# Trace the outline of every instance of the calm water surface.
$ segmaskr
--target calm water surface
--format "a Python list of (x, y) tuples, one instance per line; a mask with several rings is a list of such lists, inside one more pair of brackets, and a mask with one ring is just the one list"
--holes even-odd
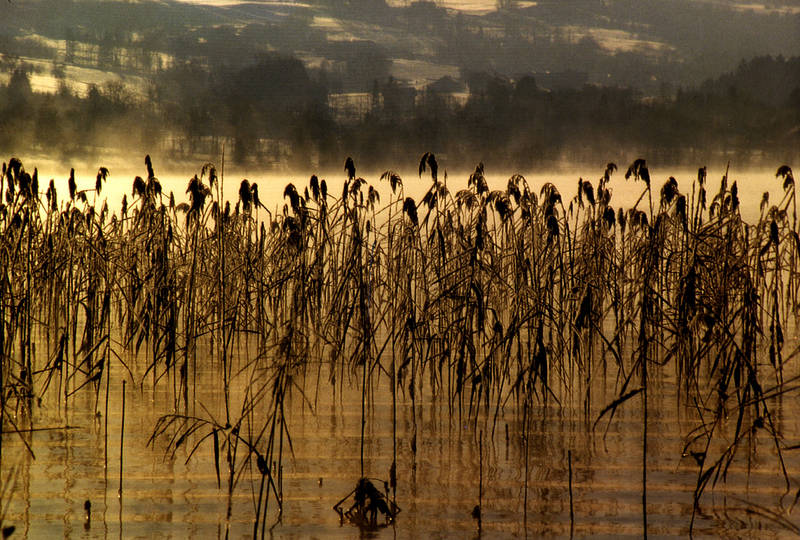
[[(572, 457), (574, 525), (575, 535), (614, 538), (642, 535), (642, 410), (639, 398), (625, 404), (610, 423), (604, 420), (591, 430), (601, 408), (617, 397), (610, 392), (612, 382), (599, 380), (588, 420), (579, 399), (574, 403), (539, 405), (532, 412), (527, 478), (527, 516), (524, 505), (526, 472), (520, 418), (513, 402), (500, 414), (492, 435), (492, 414), (473, 420), (450, 409), (448, 402), (423, 393), (414, 412), (408, 398), (400, 396), (397, 431), (398, 457), (398, 505), (403, 509), (393, 526), (366, 533), (340, 521), (332, 506), (353, 489), (360, 470), (361, 395), (356, 387), (341, 392), (327, 383), (327, 367), (322, 367), (319, 387), (314, 368), (307, 374), (303, 400), (299, 388), (294, 389), (287, 417), (294, 452), (284, 460), (284, 510), (280, 520), (271, 504), (271, 537), (282, 538), (484, 538), (569, 536), (570, 512), (568, 451)], [(163, 382), (154, 393), (149, 379), (134, 371), (127, 385), (121, 498), (120, 475), (121, 384), (116, 376), (111, 379), (107, 444), (104, 436), (103, 397), (95, 415), (95, 392), (87, 387), (70, 398), (67, 412), (54, 395), (35, 408), (35, 426), (74, 428), (37, 431), (27, 438), (35, 459), (25, 449), (17, 435), (3, 435), (3, 478), (15, 480), (4, 523), (16, 525), (19, 538), (178, 538), (251, 537), (257, 486), (245, 472), (234, 493), (232, 519), (227, 522), (224, 462), (223, 488), (218, 490), (211, 443), (203, 443), (188, 463), (188, 447), (165, 455), (167, 438), (147, 444), (158, 416), (174, 409)], [(692, 427), (690, 409), (676, 401), (673, 380), (659, 377), (649, 389), (647, 492), (649, 534), (661, 537), (687, 536), (698, 466), (691, 456), (682, 457), (683, 437)], [(755, 452), (741, 449), (724, 482), (704, 496), (694, 525), (697, 536), (739, 536), (780, 537), (789, 532), (753, 511), (753, 503), (784, 514), (791, 522), (794, 493), (787, 493), (772, 448), (765, 440)], [(392, 458), (392, 413), (387, 377), (377, 383), (367, 411), (365, 475), (387, 481)], [(200, 372), (200, 392), (194, 406), (198, 415), (225, 416), (215, 371)], [(797, 399), (775, 404), (776, 419), (790, 443), (800, 430)], [(470, 513), (478, 501), (480, 460), (479, 434), (483, 436), (483, 518), (481, 535)], [(796, 452), (783, 452), (790, 474), (800, 466)], [(91, 521), (87, 524), (82, 506), (87, 499), (93, 503)], [(416, 431), (416, 453), (410, 447)]]
[[(601, 411), (618, 396), (619, 383), (610, 370), (607, 378), (596, 375), (588, 413), (581, 394), (562, 403), (537, 401), (530, 415), (526, 463), (521, 411), (511, 397), (495, 418), (495, 408), (470, 416), (468, 391), (461, 407), (431, 393), (427, 381), (413, 408), (408, 394), (399, 394), (397, 430), (398, 478), (397, 503), (402, 510), (393, 526), (367, 532), (341, 522), (332, 507), (352, 490), (360, 475), (361, 435), (361, 394), (356, 373), (331, 386), (327, 362), (310, 359), (306, 376), (297, 378), (285, 412), (292, 446), (283, 459), (284, 510), (279, 517), (273, 500), (270, 508), (271, 538), (485, 538), (570, 536), (570, 455), (574, 535), (613, 538), (642, 536), (642, 476), (643, 420), (641, 399), (637, 396), (593, 426)], [(233, 493), (231, 520), (226, 519), (227, 497), (223, 462), (222, 489), (218, 488), (212, 443), (204, 441), (189, 460), (192, 444), (182, 445), (174, 455), (166, 450), (170, 439), (163, 436), (148, 444), (159, 416), (175, 411), (171, 378), (163, 379), (154, 390), (151, 377), (145, 377), (143, 359), (123, 356), (130, 371), (113, 361), (107, 419), (105, 415), (105, 387), (86, 386), (70, 396), (65, 407), (57, 376), (34, 409), (33, 434), (2, 434), (3, 524), (17, 527), (13, 538), (251, 538), (260, 476), (246, 466)], [(793, 534), (781, 521), (800, 523), (795, 506), (797, 492), (787, 492), (774, 445), (765, 435), (757, 434), (752, 445), (742, 444), (726, 475), (704, 494), (693, 525), (696, 536), (781, 537)], [(685, 537), (689, 531), (699, 465), (691, 455), (683, 455), (687, 434), (698, 427), (693, 404), (679, 402), (671, 366), (652, 378), (648, 400), (646, 489), (648, 533), (660, 537)], [(392, 407), (388, 376), (373, 377), (365, 431), (365, 475), (387, 481), (392, 458)], [(212, 357), (200, 355), (197, 392), (188, 403), (190, 414), (224, 418), (221, 378)], [(774, 419), (787, 444), (782, 454), (791, 479), (800, 468), (800, 459), (794, 446), (800, 444), (800, 406), (795, 394), (771, 401)], [(242, 176), (259, 182), (263, 200), (274, 209), (283, 207), (282, 191), (288, 180), (302, 188), (308, 179), (282, 175), (267, 176), (236, 170), (226, 173), (226, 194), (233, 199)], [(769, 191), (775, 204), (783, 192), (773, 173), (731, 174), (739, 183), (744, 215), (756, 219), (762, 191)], [(555, 181), (567, 203), (577, 188), (578, 175), (595, 181), (603, 171), (527, 176), (534, 192), (546, 181)], [(632, 205), (644, 186), (625, 181), (619, 171), (611, 181), (612, 205)], [(102, 195), (112, 204), (130, 190), (133, 174), (113, 172)], [(192, 171), (184, 176), (162, 176), (165, 192), (174, 191), (178, 202), (188, 199), (183, 190)], [(402, 172), (407, 195), (421, 197), (430, 180)], [(53, 175), (64, 200), (68, 173), (42, 169), (40, 187)], [(244, 373), (233, 380), (233, 411), (240, 407), (247, 383)], [(79, 189), (93, 188), (95, 170), (78, 171)], [(482, 529), (470, 515), (479, 498), (482, 471)], [(697, 171), (674, 172), (685, 193)], [(451, 192), (466, 187), (466, 175), (450, 175)], [(722, 171), (709, 171), (709, 194), (716, 191)], [(341, 191), (341, 172), (328, 176), (333, 195)], [(491, 186), (502, 189), (509, 175), (488, 175)], [(122, 379), (127, 380), (125, 427), (122, 435)], [(91, 519), (87, 522), (83, 507), (86, 500), (92, 501)], [(654, 191), (669, 177), (655, 172)], [(723, 424), (717, 442), (730, 445)], [(795, 351), (799, 340), (790, 338), (784, 350)], [(792, 377), (795, 360), (787, 364), (786, 380)], [(379, 188), (388, 199), (388, 183)]]

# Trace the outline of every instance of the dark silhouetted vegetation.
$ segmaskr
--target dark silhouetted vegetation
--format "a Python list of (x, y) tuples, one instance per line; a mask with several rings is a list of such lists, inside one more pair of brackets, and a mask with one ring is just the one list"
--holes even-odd
[[(366, 421), (375, 392), (389, 391), (394, 412), (398, 401), (410, 404), (411, 453), (417, 453), (417, 406), (430, 394), (446, 402), (454, 430), (470, 425), (479, 453), (477, 520), (482, 527), (483, 447), (507, 412), (521, 421), (522, 443), (540, 421), (531, 419), (543, 405), (576, 412), (597, 436), (626, 407), (642, 406), (642, 526), (647, 533), (648, 403), (655, 393), (674, 393), (683, 411), (684, 456), (693, 456), (694, 493), (685, 493), (692, 515), (679, 516), (689, 534), (711, 491), (756, 459), (778, 474), (760, 479), (782, 487), (770, 493), (770, 516), (786, 512), (799, 485), (789, 456), (798, 451), (796, 426), (782, 420), (781, 402), (797, 398), (796, 343), (800, 250), (794, 173), (786, 164), (777, 168), (775, 182), (784, 196), (772, 204), (766, 196), (756, 221), (742, 219), (738, 186), (725, 175), (713, 186), (703, 167), (687, 186), (672, 179), (654, 186), (645, 159), (633, 160), (623, 176), (641, 195), (632, 207), (617, 206), (608, 188), (618, 166), (609, 162), (596, 182), (579, 179), (575, 195), (562, 194), (552, 183), (533, 187), (522, 175), (512, 175), (503, 189), (489, 189), (482, 162), (466, 180), (448, 179), (433, 153), (425, 152), (419, 162), (419, 180), (430, 186), (418, 201), (406, 195), (403, 178), (387, 170), (374, 185), (359, 177), (354, 159), (345, 160), (341, 194), (329, 192), (326, 181), (313, 175), (307, 185), (285, 185), (283, 210), (272, 216), (259, 205), (257, 184), (242, 180), (235, 201), (223, 201), (216, 167), (208, 163), (189, 181), (184, 198), (164, 193), (149, 155), (145, 159), (146, 178), (137, 176), (119, 206), (111, 209), (101, 194), (111, 171), (101, 167), (91, 187), (79, 186), (70, 172), (69, 193), (59, 193), (15, 158), (3, 165), (0, 213), (0, 419), (3, 436), (28, 443), (35, 425), (33, 406), (74, 407), (78, 392), (90, 392), (95, 409), (108, 418), (108, 387), (127, 381), (140, 391), (161, 390), (169, 397), (148, 443), (172, 456), (182, 447), (190, 461), (200, 447), (212, 449), (215, 475), (197, 479), (226, 493), (228, 519), (234, 490), (251, 491), (254, 537), (284, 511), (283, 463), (292, 449), (287, 403), (326, 391), (340, 396), (345, 385), (358, 387), (361, 395), (361, 471), (352, 470), (354, 502), (335, 505), (342, 516), (369, 527), (397, 516), (396, 487), (414, 473), (396, 463), (396, 416), (393, 412), (393, 459), (389, 471), (369, 471)], [(221, 387), (218, 415), (202, 403), (198, 389), (201, 368)], [(564, 465), (571, 449), (554, 446), (547, 458)], [(770, 527), (799, 531), (790, 519), (770, 520)], [(376, 473), (389, 475), (382, 492), (368, 477)], [(593, 393), (599, 381), (611, 388), (611, 396)], [(527, 496), (527, 480), (515, 477)], [(124, 474), (120, 459), (120, 496)]]
[[(55, 95), (32, 91), (28, 66), (20, 62), (9, 62), (9, 84), (0, 90), (4, 103), (0, 150), (21, 152), (32, 149), (65, 157), (81, 154), (100, 155), (104, 148), (152, 148), (160, 154), (183, 159), (215, 159), (225, 147), (234, 161), (284, 168), (331, 167), (343, 152), (353, 153), (366, 167), (379, 167), (383, 159), (404, 167), (405, 156), (433, 147), (455, 162), (484, 160), (496, 167), (523, 169), (568, 163), (593, 163), (621, 151), (651, 155), (652, 162), (672, 164), (703, 162), (718, 164), (734, 159), (737, 167), (797, 159), (800, 137), (800, 87), (795, 74), (798, 59), (757, 58), (740, 66), (735, 73), (669, 94), (649, 97), (634, 89), (585, 85), (581, 88), (543, 89), (531, 75), (513, 79), (470, 73), (461, 80), (442, 79), (421, 92), (390, 78), (374, 81), (371, 93), (338, 95), (342, 102), (329, 101), (329, 81), (318, 71), (309, 72), (298, 59), (270, 53), (243, 67), (210, 69), (190, 63), (160, 72), (145, 98), (118, 81), (90, 86), (85, 96), (72, 93), (64, 84)], [(342, 115), (341, 103), (362, 104), (356, 114)]]

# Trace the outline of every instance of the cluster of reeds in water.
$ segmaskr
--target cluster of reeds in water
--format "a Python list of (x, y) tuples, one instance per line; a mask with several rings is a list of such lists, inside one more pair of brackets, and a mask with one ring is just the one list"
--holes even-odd
[[(736, 182), (710, 186), (704, 168), (684, 191), (674, 179), (653, 187), (645, 161), (637, 159), (624, 174), (642, 193), (632, 209), (614, 208), (608, 184), (617, 167), (611, 162), (596, 183), (580, 180), (576, 195), (567, 200), (552, 183), (533, 187), (520, 175), (511, 176), (504, 190), (489, 190), (481, 163), (461, 190), (440, 173), (433, 154), (422, 156), (419, 177), (430, 177), (430, 187), (419, 202), (405, 195), (402, 178), (388, 170), (374, 186), (357, 176), (354, 163), (347, 159), (342, 193), (328, 193), (326, 181), (312, 176), (307, 186), (286, 185), (283, 212), (272, 216), (259, 201), (257, 185), (242, 180), (234, 206), (222, 200), (222, 178), (210, 164), (189, 182), (186, 203), (164, 193), (147, 157), (147, 178), (137, 177), (115, 212), (100, 197), (109, 171), (100, 168), (94, 189), (78, 190), (71, 172), (67, 197), (57, 193), (52, 180), (41, 197), (36, 170), (30, 175), (16, 158), (4, 165), (0, 189), (0, 377), (3, 433), (29, 442), (33, 404), (50, 391), (67, 407), (75, 391), (90, 387), (106, 420), (110, 380), (146, 374), (142, 383), (168, 387), (175, 404), (155, 425), (151, 443), (175, 450), (213, 444), (218, 483), (231, 494), (242, 477), (256, 478), (254, 536), (265, 531), (270, 500), (282, 505), (281, 464), (292, 443), (285, 408), (295, 389), (314, 384), (317, 390), (356, 383), (362, 390), (362, 453), (360, 477), (364, 477), (364, 426), (378, 378), (387, 377), (392, 394), (395, 441), (397, 400), (420, 403), (424, 393), (446, 399), (451, 417), (483, 423), (489, 433), (511, 402), (524, 419), (523, 445), (537, 408), (543, 404), (582, 408), (590, 425), (610, 421), (619, 406), (643, 406), (642, 443), (646, 450), (648, 387), (655, 373), (674, 373), (681, 399), (696, 410), (696, 429), (686, 434), (686, 450), (699, 457), (695, 501), (728, 470), (742, 444), (753, 445), (758, 432), (768, 433), (789, 488), (782, 454), (788, 449), (772, 414), (778, 396), (798, 389), (796, 378), (784, 378), (784, 368), (797, 352), (784, 350), (786, 333), (794, 331), (800, 284), (800, 255), (794, 178), (788, 166), (777, 169), (786, 195), (772, 206), (765, 195), (757, 223), (742, 221)], [(218, 370), (223, 384), (224, 414), (213, 414), (196, 400), (198, 367)], [(591, 391), (599, 379), (616, 380), (616, 400), (597, 404)], [(394, 496), (399, 476), (395, 443), (389, 483)], [(646, 451), (642, 463), (643, 505), (646, 509)], [(244, 392), (231, 389), (234, 378), (245, 379)]]

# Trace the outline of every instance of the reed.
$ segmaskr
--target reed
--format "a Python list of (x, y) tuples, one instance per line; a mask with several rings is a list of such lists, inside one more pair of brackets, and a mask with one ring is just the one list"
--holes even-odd
[[(110, 171), (99, 168), (93, 190), (81, 189), (71, 172), (68, 198), (59, 199), (52, 182), (40, 201), (37, 173), (27, 174), (18, 159), (3, 167), (0, 216), (0, 420), (4, 436), (29, 437), (33, 403), (54, 393), (66, 412), (78, 392), (92, 390), (98, 413), (104, 377), (106, 423), (111, 384), (130, 379), (139, 390), (168, 390), (173, 406), (160, 412), (150, 442), (172, 456), (183, 450), (191, 460), (202, 447), (213, 456), (218, 487), (227, 497), (226, 517), (231, 518), (233, 493), (243, 481), (253, 486), (253, 536), (263, 536), (284, 510), (283, 466), (293, 451), (287, 406), (298, 399), (312, 412), (322, 391), (341, 397), (345, 385), (359, 388), (361, 417), (358, 482), (369, 476), (372, 405), (386, 376), (392, 401), (392, 448), (387, 490), (396, 509), (399, 482), (408, 474), (398, 454), (398, 407), (409, 404), (412, 462), (420, 445), (419, 407), (428, 397), (446, 402), (452, 424), (479, 432), (479, 510), (483, 504), (483, 433), (492, 441), (498, 421), (511, 410), (521, 414), (524, 476), (522, 522), (527, 529), (529, 426), (544, 405), (579, 411), (587, 426), (610, 425), (619, 409), (641, 396), (642, 438), (642, 527), (647, 535), (648, 421), (661, 377), (675, 373), (676, 393), (692, 416), (683, 451), (698, 461), (693, 507), (698, 511), (706, 490), (723, 480), (734, 461), (766, 443), (787, 487), (795, 487), (783, 455), (791, 447), (776, 420), (776, 398), (796, 395), (798, 387), (786, 336), (796, 332), (800, 250), (793, 171), (786, 165), (777, 170), (785, 195), (775, 206), (765, 199), (755, 224), (741, 217), (738, 186), (725, 175), (713, 196), (704, 168), (686, 190), (672, 177), (658, 190), (644, 159), (635, 160), (624, 175), (642, 195), (630, 209), (614, 206), (609, 185), (618, 166), (610, 162), (596, 181), (580, 179), (574, 196), (566, 199), (552, 183), (535, 188), (517, 174), (501, 189), (490, 189), (482, 163), (459, 190), (430, 152), (420, 159), (419, 177), (428, 187), (419, 202), (406, 195), (400, 175), (388, 170), (375, 186), (357, 176), (354, 160), (346, 159), (342, 195), (329, 194), (326, 181), (312, 175), (307, 186), (286, 185), (282, 210), (269, 213), (258, 197), (257, 183), (240, 182), (237, 201), (223, 201), (223, 178), (210, 163), (188, 181), (185, 203), (163, 194), (150, 157), (145, 158), (146, 178), (137, 176), (118, 209), (96, 208)], [(222, 409), (204, 401), (203, 377), (221, 379)], [(575, 534), (570, 450), (570, 535)], [(613, 388), (613, 397), (596, 396), (598, 385)]]
[(120, 432), (120, 449), (119, 472), (119, 480), (118, 497), (122, 500), (123, 488), (123, 478), (124, 456), (124, 444), (125, 422), (125, 409), (126, 387), (127, 380), (122, 380), (122, 416)]
[(569, 492), (570, 524), (570, 538), (573, 538), (574, 534), (574, 515), (573, 492), (573, 479), (572, 458), (572, 454), (571, 450), (568, 450), (568, 488)]

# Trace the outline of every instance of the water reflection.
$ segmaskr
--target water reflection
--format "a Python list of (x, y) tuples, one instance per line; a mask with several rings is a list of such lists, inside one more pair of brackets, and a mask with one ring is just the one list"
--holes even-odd
[[(573, 238), (585, 254), (558, 284), (561, 300), (523, 271), (513, 280), (480, 283), (481, 276), (506, 271), (491, 259), (517, 260), (531, 253), (550, 258), (550, 284), (565, 255), (576, 260), (572, 246), (554, 249), (573, 214), (557, 217), (552, 191), (538, 223), (520, 222), (520, 230), (531, 237), (529, 249), (481, 253), (482, 266), (477, 265), (478, 244), (461, 243), (463, 258), (448, 261), (441, 229), (426, 242), (443, 247), (423, 262), (407, 264), (418, 280), (393, 322), (370, 322), (369, 292), (389, 266), (362, 266), (359, 278), (325, 290), (333, 318), (346, 315), (341, 302), (352, 286), (362, 294), (348, 305), (360, 317), (344, 323), (297, 314), (304, 301), (323, 303), (311, 288), (306, 299), (291, 295), (313, 279), (307, 265), (289, 265), (319, 246), (301, 244), (300, 224), (309, 224), (308, 211), (295, 196), (283, 222), (287, 238), (274, 258), (288, 271), (226, 279), (221, 264), (251, 264), (236, 245), (224, 252), (222, 243), (242, 240), (244, 254), (273, 262), (252, 239), (250, 219), (240, 219), (235, 230), (206, 236), (201, 258), (196, 248), (202, 225), (174, 217), (153, 235), (158, 242), (134, 256), (155, 264), (146, 271), (165, 276), (138, 305), (162, 301), (164, 320), (127, 329), (127, 342), (111, 331), (97, 342), (90, 324), (79, 355), (72, 335), (72, 372), (47, 367), (53, 378), (33, 395), (19, 397), (6, 425), (23, 426), (3, 434), (2, 478), (11, 488), (2, 520), (16, 524), (24, 537), (218, 536), (343, 537), (495, 537), (556, 535), (639, 536), (645, 527), (658, 536), (686, 536), (692, 525), (698, 534), (737, 535), (797, 532), (790, 519), (789, 486), (781, 471), (797, 469), (797, 403), (781, 392), (795, 389), (793, 353), (778, 367), (773, 350), (771, 366), (752, 351), (745, 365), (737, 341), (691, 357), (716, 362), (716, 349), (733, 358), (721, 368), (703, 365), (682, 378), (683, 364), (639, 356), (619, 341), (614, 356), (586, 324), (593, 298), (583, 280), (608, 278), (602, 269), (590, 268), (599, 249), (623, 238), (647, 253), (656, 232), (673, 235), (675, 258), (699, 251), (686, 248), (689, 228), (667, 211), (657, 217), (674, 228), (639, 228), (622, 237), (591, 209)], [(739, 266), (705, 271), (706, 296), (692, 295), (692, 322), (680, 306), (651, 322), (653, 335), (694, 347), (708, 341), (719, 314), (694, 308), (741, 284), (749, 291), (774, 291), (774, 313), (791, 309), (777, 300), (782, 287), (756, 289), (747, 278), (748, 263), (726, 258)], [(341, 520), (332, 509), (364, 477), (380, 486), (390, 478), (395, 451), (400, 514), (391, 527), (364, 532)], [(497, 316), (510, 293), (483, 294), (492, 287), (509, 288), (542, 287), (541, 298), (528, 304), (530, 318), (541, 317), (539, 303), (564, 306), (571, 295), (573, 306), (548, 319), (548, 350), (543, 343), (544, 323), (516, 327), (517, 343), (501, 347), (503, 332), (519, 321)], [(436, 292), (440, 319), (422, 335), (417, 314), (428, 312), (426, 265), (442, 259), (437, 284), (450, 266), (474, 270), (461, 298)], [(664, 271), (663, 297), (649, 297), (650, 280), (639, 281), (623, 262), (620, 283), (631, 288), (630, 302), (659, 302), (697, 284), (697, 272)], [(356, 247), (355, 255), (328, 263), (374, 261), (373, 253), (363, 256), (362, 214), (344, 204), (332, 233), (342, 235), (334, 250)], [(474, 338), (470, 374), (450, 350), (438, 350), (445, 333), (458, 325), (450, 300), (460, 300)], [(385, 342), (398, 321), (406, 336), (396, 346), (407, 370), (399, 387), (396, 423), (391, 385), (395, 370), (390, 354), (377, 353), (372, 364), (351, 351)], [(41, 357), (11, 363), (22, 382), (31, 378), (32, 366), (49, 366), (67, 335), (54, 315), (58, 335), (35, 335)], [(740, 295), (733, 321), (714, 337), (722, 341), (731, 330), (756, 343), (752, 293)], [(735, 212), (690, 232), (711, 237), (701, 248), (722, 251), (716, 239), (744, 229)], [(397, 259), (424, 248), (418, 223), (402, 214), (388, 226), (405, 234), (385, 243), (409, 241)], [(85, 295), (66, 307), (87, 313), (67, 320), (79, 326), (90, 319), (89, 298), (98, 301), (98, 286), (89, 279)], [(503, 247), (516, 246), (503, 202), (492, 241)], [(114, 375), (94, 377), (91, 346), (114, 343), (104, 354)], [(183, 264), (170, 268), (172, 225), (182, 228)], [(549, 382), (536, 385), (536, 350), (552, 357)], [(196, 321), (186, 315), (184, 347), (169, 333), (195, 304), (203, 304)], [(133, 219), (164, 225), (164, 215), (150, 200)], [(118, 323), (152, 319), (151, 312), (121, 314), (137, 302), (118, 302)], [(640, 389), (628, 384), (637, 370), (643, 357), (655, 368)], [(108, 262), (100, 259), (87, 275), (103, 278), (111, 307)], [(104, 240), (87, 226), (85, 251), (93, 255)], [(138, 295), (142, 286), (134, 264), (130, 284), (120, 294)], [(646, 317), (634, 313), (615, 321), (629, 326), (640, 321), (645, 335)], [(777, 222), (772, 220), (767, 247), (777, 249), (780, 238)], [(769, 251), (744, 239), (744, 257)], [(527, 389), (508, 388), (518, 367), (519, 378), (529, 377)], [(151, 329), (174, 344), (163, 356)], [(467, 225), (485, 231), (487, 208)], [(260, 316), (258, 331), (233, 319)], [(711, 286), (731, 272), (741, 280), (732, 285)], [(696, 509), (693, 501), (696, 485), (709, 486)], [(258, 279), (287, 280), (254, 292)], [(27, 235), (27, 269), (38, 254)], [(175, 284), (190, 265), (192, 274), (185, 289)], [(77, 209), (68, 224), (93, 222)], [(680, 385), (710, 386), (711, 393), (684, 390)], [(318, 203), (320, 223), (329, 217), (327, 202)], [(71, 286), (74, 254), (70, 244), (67, 289)], [(188, 289), (185, 305), (166, 298)], [(334, 332), (340, 332), (339, 349), (327, 346)], [(406, 277), (402, 264), (387, 284)], [(356, 275), (343, 264), (330, 274)], [(460, 203), (429, 223), (462, 210)], [(92, 518), (87, 524), (84, 503), (91, 501)], [(33, 198), (26, 195), (19, 207), (27, 211)], [(197, 268), (205, 287), (194, 288)], [(673, 329), (668, 317), (685, 318)], [(528, 218), (539, 208), (525, 207)], [(28, 322), (34, 326), (28, 297)], [(219, 253), (218, 265), (206, 263)], [(698, 337), (680, 341), (691, 331)]]
[[(243, 478), (233, 497), (233, 516), (229, 525), (225, 521), (225, 492), (217, 488), (211, 448), (200, 446), (191, 461), (185, 448), (165, 458), (163, 445), (147, 446), (158, 412), (172, 405), (165, 392), (145, 387), (128, 393), (131, 414), (126, 419), (123, 496), (117, 498), (119, 449), (112, 435), (105, 464), (103, 424), (94, 412), (94, 397), (82, 390), (66, 412), (56, 405), (36, 409), (37, 425), (64, 424), (77, 428), (36, 431), (27, 438), (37, 458), (33, 460), (16, 437), (3, 436), (5, 455), (18, 458), (4, 461), (4, 478), (15, 461), (18, 483), (6, 515), (7, 522), (17, 524), (19, 537), (135, 538), (140, 537), (219, 537), (229, 528), (231, 538), (244, 538), (252, 534), (255, 489)], [(522, 529), (525, 476), (521, 418), (510, 405), (484, 447), (484, 498), (481, 537), (569, 535), (568, 450), (572, 452), (575, 528), (577, 536), (637, 536), (641, 534), (641, 420), (638, 407), (621, 408), (615, 419), (592, 432), (581, 413), (555, 406), (537, 408), (528, 436), (527, 531)], [(476, 527), (470, 513), (478, 498), (478, 429), (491, 434), (490, 420), (451, 420), (447, 400), (429, 397), (416, 410), (417, 453), (412, 453), (413, 420), (409, 402), (399, 412), (398, 441), (399, 481), (397, 499), (403, 510), (393, 527), (364, 534), (364, 538), (408, 538), (476, 535)], [(270, 534), (280, 538), (352, 537), (358, 533), (350, 525), (341, 525), (331, 506), (354, 485), (359, 469), (360, 393), (353, 389), (336, 398), (323, 384), (313, 413), (301, 399), (293, 400), (287, 413), (294, 452), (284, 468), (285, 509)], [(692, 459), (681, 458), (681, 406), (666, 392), (652, 392), (648, 464), (648, 526), (652, 535), (681, 537), (687, 534), (697, 467)], [(768, 534), (773, 526), (748, 510), (745, 500), (769, 505), (784, 494), (771, 460), (756, 453), (730, 469), (726, 483), (701, 505), (696, 530), (716, 534)], [(387, 479), (391, 460), (391, 402), (381, 398), (381, 392), (370, 402), (365, 467), (370, 477)], [(206, 373), (201, 400), (212, 405), (219, 396), (213, 373)], [(109, 433), (117, 434), (122, 423), (117, 401), (110, 401)], [(84, 502), (92, 501), (92, 526), (85, 526)], [(796, 422), (783, 417), (785, 427), (797, 430)], [(121, 388), (115, 384), (109, 395), (119, 397)], [(794, 454), (786, 454), (792, 465), (798, 465)]]

